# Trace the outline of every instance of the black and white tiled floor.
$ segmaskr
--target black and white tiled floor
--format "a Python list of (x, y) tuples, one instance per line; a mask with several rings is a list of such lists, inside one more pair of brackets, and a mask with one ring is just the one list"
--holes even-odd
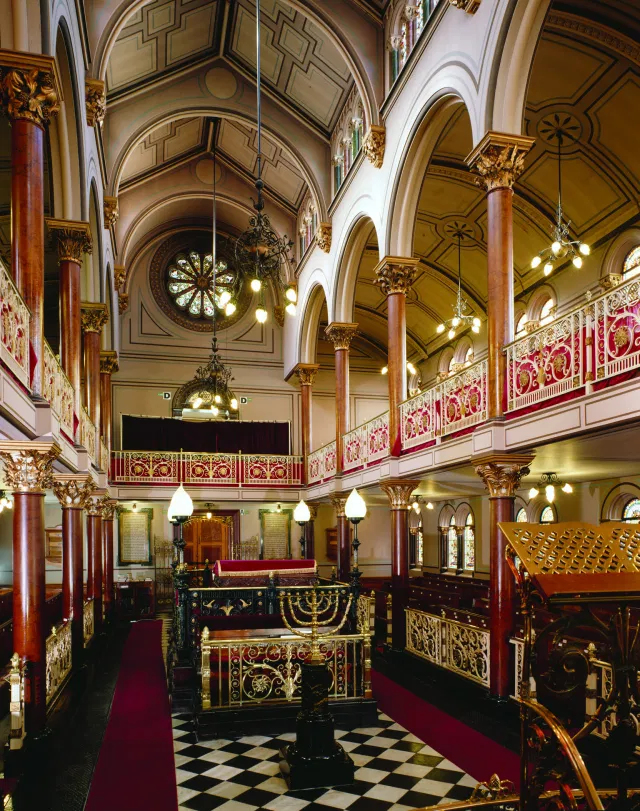
[(219, 739), (195, 743), (186, 716), (174, 716), (173, 727), (179, 811), (258, 811), (328, 811), (332, 809), (348, 809), (352, 811), (402, 811), (467, 799), (477, 782), (463, 771), (384, 714), (379, 714), (377, 726), (346, 731), (337, 731), (336, 735), (357, 766), (353, 785), (336, 788), (289, 792), (279, 770), (279, 748), (296, 737), (291, 732), (276, 738), (259, 735), (243, 737), (235, 741)]

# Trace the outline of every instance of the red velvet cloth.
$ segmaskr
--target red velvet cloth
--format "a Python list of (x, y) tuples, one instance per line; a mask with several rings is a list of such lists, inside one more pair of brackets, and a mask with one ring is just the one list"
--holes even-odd
[(286, 575), (288, 571), (313, 574), (316, 569), (316, 560), (271, 559), (273, 560), (218, 560), (214, 566), (214, 571), (217, 576), (245, 575), (250, 572), (256, 572), (268, 574), (272, 572)]

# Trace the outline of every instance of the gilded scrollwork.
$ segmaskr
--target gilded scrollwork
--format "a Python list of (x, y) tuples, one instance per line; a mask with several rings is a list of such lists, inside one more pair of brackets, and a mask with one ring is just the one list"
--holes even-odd
[(114, 288), (117, 291), (124, 287), (126, 284), (128, 273), (126, 266), (114, 266), (113, 274), (113, 278)]
[(103, 199), (104, 227), (107, 230), (114, 227), (119, 217), (119, 207), (118, 198), (116, 197), (105, 196)]
[(100, 352), (100, 372), (104, 374), (112, 374), (119, 371), (119, 361), (117, 352), (112, 350), (104, 350)]
[(301, 364), (296, 365), (295, 372), (299, 379), (301, 386), (305, 385), (312, 386), (314, 382), (320, 365), (314, 364)]
[(125, 313), (129, 306), (129, 294), (120, 292), (118, 294), (118, 308), (120, 316)]
[(87, 333), (91, 332), (100, 333), (107, 322), (109, 318), (108, 310), (105, 304), (95, 303), (83, 302), (81, 306), (81, 318), (82, 332)]

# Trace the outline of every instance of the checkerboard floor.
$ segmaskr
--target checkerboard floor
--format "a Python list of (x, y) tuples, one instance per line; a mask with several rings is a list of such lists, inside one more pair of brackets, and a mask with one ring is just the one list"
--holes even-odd
[(348, 809), (352, 811), (405, 811), (467, 799), (477, 782), (386, 715), (379, 713), (377, 725), (371, 727), (336, 731), (336, 735), (356, 765), (355, 784), (336, 788), (289, 792), (279, 770), (279, 749), (296, 738), (292, 732), (274, 738), (261, 735), (243, 737), (237, 740), (216, 739), (197, 743), (189, 728), (189, 716), (178, 715), (173, 718), (176, 773), (180, 811), (255, 811), (262, 809), (269, 811), (326, 811), (330, 809)]

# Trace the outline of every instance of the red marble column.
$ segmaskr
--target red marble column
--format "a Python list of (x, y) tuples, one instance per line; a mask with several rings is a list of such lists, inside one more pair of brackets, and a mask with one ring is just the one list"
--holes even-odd
[(388, 351), (389, 429), (391, 455), (398, 456), (401, 450), (400, 421), (399, 405), (407, 398), (406, 379), (406, 295), (413, 282), (419, 260), (414, 258), (386, 257), (375, 268), (376, 282), (387, 297)]
[(102, 514), (104, 491), (92, 496), (87, 507), (87, 536), (88, 558), (88, 596), (93, 598), (95, 630), (96, 635), (101, 632), (103, 624), (103, 543)]
[(74, 412), (78, 423), (82, 402), (81, 380), (82, 368), (81, 341), (81, 266), (84, 253), (91, 253), (92, 247), (89, 223), (61, 220), (47, 219), (47, 226), (57, 246), (58, 258), (60, 270), (60, 352), (61, 364), (74, 390)]
[(71, 621), (72, 655), (72, 662), (75, 667), (82, 660), (84, 645), (84, 630), (83, 623), (84, 607), (83, 552), (84, 537), (83, 532), (83, 511), (96, 488), (95, 482), (90, 477), (81, 474), (59, 475), (54, 477), (53, 488), (62, 508), (63, 574), (63, 616)]
[(326, 334), (329, 340), (334, 344), (335, 358), (336, 406), (336, 440), (337, 474), (341, 475), (343, 467), (343, 435), (349, 431), (350, 419), (349, 410), (350, 406), (349, 387), (349, 348), (352, 340), (357, 331), (357, 323), (343, 323), (333, 322), (326, 329)]
[(103, 546), (103, 576), (104, 610), (105, 617), (109, 622), (112, 618), (114, 601), (114, 536), (113, 529), (115, 513), (117, 502), (111, 500), (105, 499), (103, 503), (102, 516)]
[(43, 393), (44, 334), (44, 130), (52, 115), (58, 111), (61, 96), (55, 61), (52, 57), (6, 51), (0, 51), (0, 96), (5, 111), (11, 122), (11, 223), (12, 273), (17, 286), (30, 312), (31, 382), (32, 393), (37, 396)]
[(406, 628), (405, 609), (408, 603), (409, 566), (408, 545), (408, 511), (412, 492), (419, 486), (420, 480), (406, 480), (394, 479), (379, 483), (389, 498), (391, 514), (392, 548), (392, 647), (396, 650), (403, 650), (406, 643)]
[(488, 305), (487, 309), (488, 349), (488, 419), (502, 418), (506, 401), (506, 359), (502, 349), (514, 338), (513, 224), (512, 219), (513, 185), (524, 168), (524, 157), (534, 143), (534, 138), (489, 132), (465, 160), (471, 169), (480, 175), (487, 190), (487, 261)]
[(113, 449), (112, 444), (112, 374), (119, 370), (118, 357), (116, 351), (102, 351), (100, 354), (100, 393), (101, 435), (110, 453)]
[(351, 568), (351, 548), (350, 525), (345, 513), (346, 496), (331, 496), (331, 502), (336, 512), (337, 528), (337, 559), (338, 579), (344, 582), (348, 582)]
[(295, 370), (300, 382), (301, 404), (301, 453), (303, 460), (303, 469), (306, 483), (308, 474), (308, 458), (311, 451), (312, 443), (312, 388), (319, 366), (315, 364), (298, 364)]
[(4, 441), (0, 442), (0, 460), (4, 463), (5, 479), (14, 494), (13, 521), (13, 650), (27, 661), (27, 685), (25, 696), (27, 717), (26, 726), (28, 733), (36, 736), (46, 727), (46, 638), (49, 632), (46, 616), (44, 498), (46, 489), (52, 482), (52, 465), (61, 450), (54, 442)]
[(516, 605), (513, 576), (506, 561), (506, 540), (499, 526), (500, 522), (510, 522), (514, 520), (514, 501), (521, 477), (528, 474), (533, 455), (494, 454), (475, 460), (476, 471), (483, 480), (489, 492), (490, 510), (490, 682), (490, 692), (495, 698), (507, 700), (511, 692), (512, 674), (511, 660), (512, 648), (510, 642), (514, 629)]
[(97, 304), (82, 303), (81, 315), (84, 338), (85, 401), (89, 417), (96, 427), (99, 438), (100, 432), (100, 407), (101, 403), (100, 392), (100, 352), (101, 332), (108, 319), (108, 313), (105, 305)]

